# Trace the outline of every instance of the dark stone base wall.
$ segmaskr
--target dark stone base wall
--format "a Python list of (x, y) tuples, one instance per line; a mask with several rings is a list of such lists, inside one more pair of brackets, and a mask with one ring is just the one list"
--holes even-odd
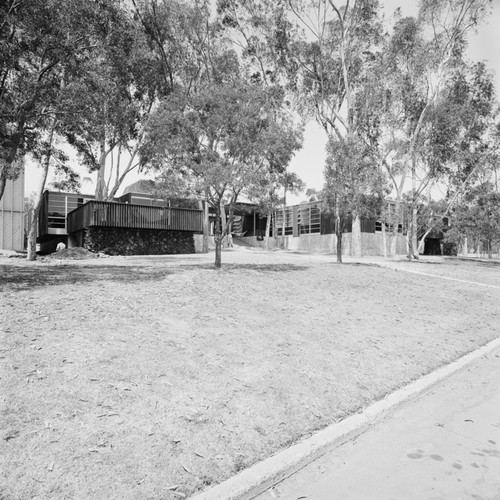
[(92, 227), (86, 230), (83, 241), (83, 247), (93, 252), (101, 252), (110, 255), (147, 255), (170, 254), (186, 254), (195, 253), (195, 247), (193, 233), (182, 231), (150, 230), (142, 229), (112, 228)]

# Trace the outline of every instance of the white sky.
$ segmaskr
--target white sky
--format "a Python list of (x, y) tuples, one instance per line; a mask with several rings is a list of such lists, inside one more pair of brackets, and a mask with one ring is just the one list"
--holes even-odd
[[(325, 155), (326, 136), (324, 131), (314, 122), (308, 124), (305, 131), (303, 149), (296, 154), (290, 166), (291, 170), (299, 175), (309, 188), (321, 189), (323, 185), (323, 174)], [(469, 57), (474, 61), (485, 60), (489, 68), (496, 73), (496, 87), (500, 97), (500, 0), (493, 0), (493, 11), (491, 16), (480, 28), (477, 34), (472, 34), (469, 39)], [(395, 9), (401, 7), (403, 16), (417, 15), (418, 0), (382, 0), (386, 17), (390, 19)], [(28, 194), (36, 190), (40, 175), (40, 169), (30, 163), (26, 165), (26, 176), (25, 193)], [(305, 200), (305, 193), (297, 196), (287, 196), (287, 202), (292, 204)], [(135, 173), (131, 173), (122, 188), (143, 177), (145, 177)], [(79, 169), (80, 177), (91, 177), (93, 181), (96, 174), (89, 174), (83, 169)], [(86, 182), (87, 189), (82, 189), (87, 194), (93, 193), (93, 186)], [(49, 177), (48, 182), (52, 181)]]

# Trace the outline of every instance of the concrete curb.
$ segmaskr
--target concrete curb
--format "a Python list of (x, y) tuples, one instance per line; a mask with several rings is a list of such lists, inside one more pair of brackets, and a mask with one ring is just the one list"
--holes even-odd
[(367, 430), (375, 423), (403, 404), (411, 401), (454, 374), (482, 356), (500, 347), (500, 337), (449, 364), (442, 367), (403, 387), (388, 395), (383, 399), (376, 402), (358, 414), (353, 415), (338, 423), (333, 424), (301, 442), (288, 448), (265, 460), (252, 466), (222, 483), (211, 488), (192, 498), (192, 500), (249, 500), (262, 493), (332, 449), (352, 439)]

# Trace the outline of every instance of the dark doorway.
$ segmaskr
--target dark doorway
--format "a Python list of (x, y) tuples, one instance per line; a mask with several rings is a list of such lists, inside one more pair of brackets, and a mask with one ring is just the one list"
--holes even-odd
[(424, 251), (424, 255), (442, 255), (440, 241), (441, 243), (441, 240), (437, 238), (426, 238), (425, 243)]

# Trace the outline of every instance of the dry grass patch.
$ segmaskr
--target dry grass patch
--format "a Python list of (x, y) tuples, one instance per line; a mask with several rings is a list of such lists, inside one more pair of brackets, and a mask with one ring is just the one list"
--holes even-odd
[(218, 272), (204, 262), (151, 260), (147, 266), (133, 260), (110, 259), (76, 263), (28, 265), (10, 261), (2, 267), (1, 412), (0, 468), (1, 472), (0, 494), (9, 499), (40, 498), (73, 498), (162, 499), (187, 497), (335, 421), (345, 417), (400, 386), (498, 336), (500, 290), (480, 291), (477, 287), (363, 265), (339, 265), (302, 258), (289, 259), (246, 252)]

